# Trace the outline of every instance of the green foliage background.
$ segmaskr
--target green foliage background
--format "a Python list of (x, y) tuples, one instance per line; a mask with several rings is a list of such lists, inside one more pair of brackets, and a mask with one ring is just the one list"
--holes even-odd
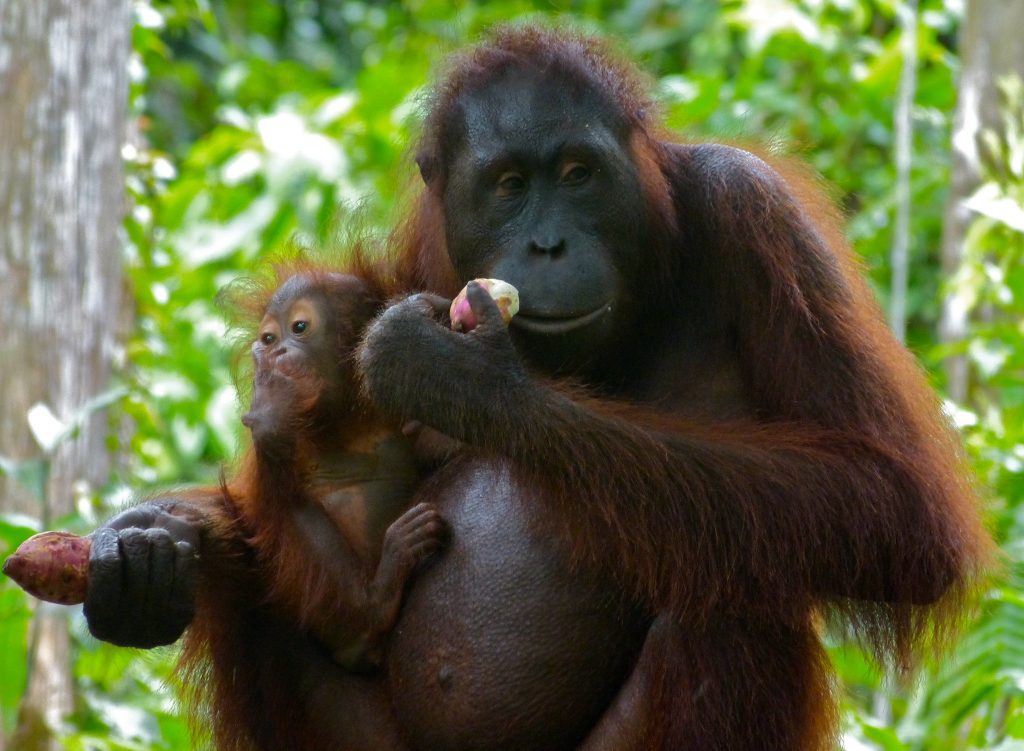
[[(211, 480), (236, 451), (239, 423), (223, 327), (213, 303), (218, 289), (267, 253), (291, 244), (322, 244), (353, 215), (369, 226), (386, 227), (414, 174), (409, 156), (423, 87), (446, 53), (467, 44), (494, 22), (537, 17), (607, 35), (650, 73), (672, 126), (693, 137), (768, 142), (783, 152), (801, 154), (831, 184), (880, 301), (886, 303), (895, 189), (893, 111), (901, 65), (895, 1), (863, 0), (480, 1), (408, 0), (399, 3), (335, 0), (136, 0), (131, 96), (138, 129), (124, 153), (133, 208), (125, 223), (127, 267), (137, 313), (121, 382), (128, 394), (118, 403), (134, 429), (117, 448), (128, 458), (120, 473), (78, 525), (125, 499), (126, 489)], [(844, 692), (844, 746), (849, 749), (1024, 749), (1024, 384), (1024, 101), (1019, 86), (1008, 85), (1006, 133), (990, 138), (991, 174), (972, 204), (979, 215), (969, 239), (967, 264), (955, 279), (942, 279), (938, 257), (958, 67), (956, 44), (962, 3), (949, 0), (920, 1), (919, 82), (914, 108), (913, 207), (908, 340), (942, 387), (940, 357), (966, 351), (972, 364), (971, 404), (950, 405), (964, 436), (1006, 560), (1006, 575), (985, 594), (982, 612), (951, 660), (929, 670), (911, 687), (895, 687), (877, 674), (858, 651), (836, 640), (833, 650)], [(165, 686), (174, 651), (137, 654), (95, 643), (75, 617), (78, 710), (64, 740), (68, 749), (187, 749), (187, 733)], [(0, 719), (10, 729), (24, 684), (28, 603), (18, 590), (0, 582)], [(934, 345), (940, 300), (954, 292), (979, 312), (967, 342), (954, 349)], [(0, 518), (0, 556), (38, 528), (35, 520)]]

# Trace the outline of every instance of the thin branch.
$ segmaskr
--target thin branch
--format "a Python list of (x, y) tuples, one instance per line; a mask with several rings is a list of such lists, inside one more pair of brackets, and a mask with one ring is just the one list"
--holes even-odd
[(913, 143), (913, 124), (912, 113), (917, 81), (917, 26), (918, 0), (910, 0), (898, 7), (897, 12), (901, 30), (900, 45), (903, 63), (894, 121), (895, 139), (895, 157), (897, 170), (896, 187), (896, 217), (891, 255), (891, 273), (890, 324), (898, 339), (904, 342), (906, 330), (906, 305), (910, 243), (911, 188), (910, 183)]

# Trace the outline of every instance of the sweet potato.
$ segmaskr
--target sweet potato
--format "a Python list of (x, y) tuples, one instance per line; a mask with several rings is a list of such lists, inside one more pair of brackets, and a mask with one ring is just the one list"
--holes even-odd
[[(495, 301), (506, 325), (519, 310), (519, 299), (518, 290), (510, 284), (501, 280), (480, 278), (473, 280), (486, 290)], [(450, 316), (453, 330), (469, 332), (476, 327), (477, 323), (467, 298), (467, 289), (464, 287), (452, 302), (450, 309)]]
[(68, 533), (50, 531), (34, 535), (21, 544), (15, 552), (3, 563), (3, 572), (31, 595), (43, 600), (60, 604), (71, 605), (83, 602), (86, 594), (91, 539)]

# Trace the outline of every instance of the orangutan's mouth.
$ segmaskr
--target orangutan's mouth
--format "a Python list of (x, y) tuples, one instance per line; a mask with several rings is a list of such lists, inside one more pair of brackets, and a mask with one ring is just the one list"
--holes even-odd
[(605, 302), (590, 312), (575, 316), (555, 316), (525, 313), (521, 311), (511, 319), (511, 325), (526, 332), (544, 335), (555, 335), (568, 333), (593, 323), (611, 311), (613, 305), (609, 302)]

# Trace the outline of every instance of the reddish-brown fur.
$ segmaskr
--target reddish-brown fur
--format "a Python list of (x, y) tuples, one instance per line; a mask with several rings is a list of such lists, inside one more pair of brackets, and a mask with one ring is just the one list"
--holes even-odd
[[(513, 462), (518, 482), (535, 489), (537, 523), (568, 546), (573, 566), (606, 570), (632, 597), (663, 614), (620, 697), (585, 749), (825, 749), (837, 730), (832, 671), (819, 639), (825, 617), (853, 631), (884, 662), (905, 673), (924, 651), (944, 645), (964, 612), (965, 597), (990, 551), (959, 450), (914, 360), (889, 334), (841, 236), (837, 219), (820, 186), (793, 165), (678, 144), (660, 128), (637, 73), (592, 40), (531, 28), (499, 31), (491, 42), (455, 60), (434, 101), (420, 152), (430, 170), (445, 169), (438, 141), (456, 100), (503, 65), (526, 60), (557, 67), (605, 93), (632, 127), (629, 147), (647, 202), (652, 239), (643, 294), (669, 310), (687, 305), (689, 273), (714, 292), (710, 313), (732, 323), (744, 391), (751, 403), (726, 416), (678, 414), (605, 387), (606, 397), (561, 383), (547, 383), (542, 401), (520, 405), (545, 415), (527, 436), (514, 415), (485, 429), (461, 414), (470, 443)], [(353, 692), (317, 689), (319, 684), (341, 685), (328, 657), (272, 604), (285, 600), (307, 624), (329, 607), (329, 592), (273, 506), (291, 491), (286, 482), (262, 486), (251, 455), (223, 490), (206, 489), (184, 499), (204, 515), (204, 574), (196, 619), (185, 641), (186, 684), (198, 704), (208, 707), (219, 748), (336, 748), (335, 715), (359, 715), (364, 706), (340, 698), (377, 695), (369, 682)], [(446, 256), (440, 179), (433, 181), (394, 236), (399, 252), (391, 272), (361, 261), (355, 272), (386, 292), (430, 290), (451, 297), (461, 285)], [(253, 323), (273, 283), (251, 299)], [(380, 748), (400, 748), (402, 742), (381, 736)], [(268, 572), (259, 560), (281, 561)]]
[(852, 630), (883, 662), (904, 673), (924, 651), (944, 645), (965, 611), (965, 595), (991, 553), (961, 452), (915, 360), (891, 336), (843, 238), (835, 212), (818, 184), (795, 165), (723, 157), (714, 147), (682, 147), (657, 124), (657, 112), (636, 72), (593, 40), (537, 28), (510, 28), (453, 61), (434, 98), (421, 143), (420, 162), (442, 176), (432, 181), (394, 237), (403, 250), (397, 266), (403, 287), (452, 296), (460, 286), (445, 252), (442, 137), (456, 101), (508, 64), (552, 67), (605, 93), (631, 125), (631, 152), (646, 195), (654, 234), (643, 294), (652, 299), (685, 302), (685, 270), (695, 268), (715, 285), (714, 310), (733, 323), (743, 382), (755, 417), (718, 420), (680, 416), (620, 399), (596, 398), (555, 383), (547, 390), (548, 431), (517, 432), (521, 417), (477, 431), (465, 414), (470, 442), (514, 461), (523, 482), (543, 488), (549, 501), (536, 513), (552, 533), (570, 544), (574, 562), (608, 568), (627, 591), (671, 616), (678, 627), (648, 666), (650, 691), (643, 703), (651, 712), (646, 749), (824, 749), (836, 733), (831, 667), (818, 639), (822, 616)]
[[(303, 710), (309, 709), (311, 684), (324, 678), (317, 671), (334, 677), (339, 673), (329, 654), (307, 633), (337, 608), (338, 594), (320, 559), (310, 553), (309, 542), (287, 513), (292, 501), (309, 496), (296, 467), (260, 461), (251, 445), (231, 477), (220, 487), (175, 494), (174, 514), (195, 517), (202, 531), (203, 570), (194, 619), (186, 633), (180, 667), (183, 690), (197, 737), (211, 736), (218, 749), (320, 749), (330, 746), (330, 733), (310, 724)], [(256, 337), (256, 327), (276, 288), (296, 273), (316, 280), (338, 272), (331, 264), (296, 258), (274, 264), (265, 275), (232, 286), (222, 296), (237, 332), (239, 388), (244, 396), (252, 387), (249, 345)], [(339, 267), (363, 280), (380, 306), (386, 300), (393, 282), (360, 246)], [(367, 404), (359, 403), (352, 411), (335, 416), (338, 430), (351, 440), (382, 425)], [(304, 425), (295, 425), (297, 438), (302, 441)], [(339, 347), (338, 357), (351, 356)], [(338, 711), (359, 711), (352, 706)]]

